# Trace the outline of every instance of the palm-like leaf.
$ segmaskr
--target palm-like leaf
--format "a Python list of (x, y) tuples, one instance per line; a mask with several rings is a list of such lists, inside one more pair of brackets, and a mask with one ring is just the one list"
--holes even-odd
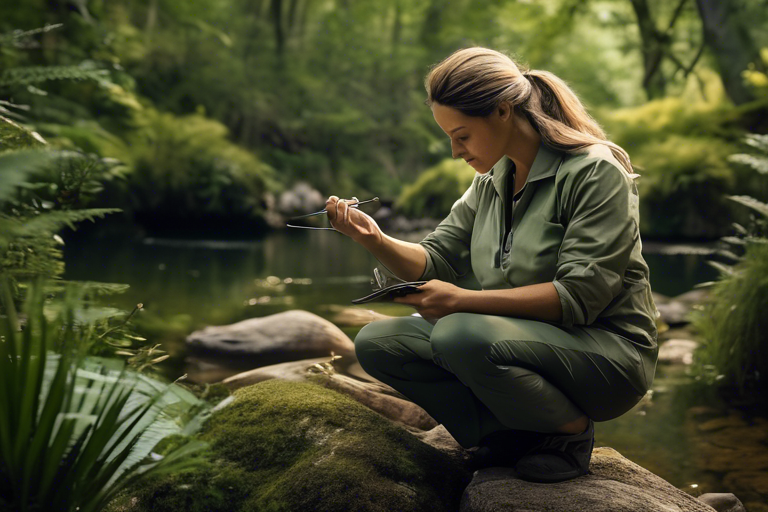
[[(184, 457), (202, 448), (202, 443), (188, 443), (160, 460), (148, 460), (148, 456), (159, 441), (168, 435), (182, 432), (186, 420), (206, 407), (194, 395), (176, 385), (162, 383), (149, 377), (125, 370), (120, 362), (84, 358), (81, 351), (95, 334), (92, 326), (76, 322), (74, 312), (78, 299), (73, 299), (49, 321), (43, 311), (44, 298), (39, 284), (31, 288), (26, 306), (27, 324), (23, 330), (19, 330), (8, 281), (3, 279), (0, 283), (6, 315), (2, 322), (4, 342), (0, 342), (0, 490), (0, 506), (6, 500), (14, 510), (25, 511), (41, 507), (45, 509), (98, 511), (126, 485), (153, 473), (181, 470), (196, 462)], [(61, 354), (48, 352), (54, 344), (61, 348)]]

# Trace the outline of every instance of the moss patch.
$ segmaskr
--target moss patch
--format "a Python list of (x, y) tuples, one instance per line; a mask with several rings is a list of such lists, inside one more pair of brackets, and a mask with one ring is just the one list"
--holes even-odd
[(376, 511), (457, 510), (463, 490), (469, 482), (470, 474), (454, 465), (447, 456), (359, 403), (339, 393), (314, 384), (271, 380), (235, 391), (235, 403), (212, 416), (199, 436), (211, 445), (210, 451), (205, 454), (211, 463), (193, 472), (168, 476), (130, 491), (113, 503), (111, 510), (154, 511), (271, 511), (294, 510), (344, 511), (353, 510)]

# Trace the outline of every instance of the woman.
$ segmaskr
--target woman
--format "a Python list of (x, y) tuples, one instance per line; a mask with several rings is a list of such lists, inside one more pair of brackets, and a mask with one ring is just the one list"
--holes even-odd
[[(466, 448), (473, 448), (475, 467), (495, 465), (514, 467), (521, 478), (539, 482), (556, 482), (587, 474), (594, 441), (594, 421), (607, 421), (628, 412), (644, 395), (653, 381), (657, 355), (655, 312), (638, 230), (638, 199), (628, 155), (607, 138), (566, 84), (549, 72), (523, 70), (507, 56), (485, 48), (460, 49), (432, 69), (426, 79), (427, 101), (437, 123), (450, 138), (453, 158), (462, 158), (477, 171), (474, 182), (436, 229), (418, 244), (397, 240), (382, 233), (373, 219), (333, 195), (326, 205), (332, 226), (362, 245), (402, 280), (429, 280), (418, 292), (395, 300), (415, 307), (422, 317), (393, 318), (368, 324), (355, 339), (356, 352), (363, 369), (419, 404)], [(451, 284), (472, 271), (483, 290), (466, 290)]]

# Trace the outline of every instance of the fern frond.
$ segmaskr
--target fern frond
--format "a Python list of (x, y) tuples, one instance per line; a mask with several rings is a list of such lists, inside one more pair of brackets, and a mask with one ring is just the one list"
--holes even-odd
[(735, 276), (736, 272), (732, 266), (723, 264), (719, 262), (715, 261), (707, 261), (705, 262), (719, 271), (724, 275), (731, 276)]
[[(40, 135), (35, 132), (30, 131), (4, 116), (0, 115), (0, 152), (13, 149), (20, 149), (40, 147), (48, 144)], [(0, 102), (0, 109), (7, 110), (2, 108), (2, 104)]]
[(11, 43), (12, 44), (16, 44), (19, 40), (60, 28), (64, 25), (60, 23), (56, 24), (47, 25), (41, 28), (24, 31), (20, 30), (16, 30), (12, 32), (0, 35), (0, 46)]
[(750, 196), (745, 196), (741, 195), (739, 196), (726, 196), (731, 200), (738, 203), (743, 205), (759, 213), (768, 219), (768, 203), (764, 203)]
[(36, 67), (24, 67), (9, 69), (5, 70), (0, 76), (0, 87), (6, 87), (16, 85), (27, 85), (55, 80), (94, 80), (99, 81), (104, 79), (108, 75), (108, 71), (100, 69), (92, 69), (76, 66), (40, 66)]
[(25, 224), (25, 228), (30, 233), (57, 232), (65, 226), (75, 230), (75, 224), (84, 220), (95, 221), (96, 218), (102, 218), (106, 215), (112, 213), (118, 213), (123, 210), (111, 208), (112, 209), (90, 209), (78, 210), (52, 211), (28, 220)]
[(56, 156), (55, 152), (40, 150), (26, 150), (22, 151), (7, 152), (0, 155), (0, 204), (9, 199), (16, 189), (24, 183), (28, 176), (52, 162)]
[(728, 157), (728, 161), (745, 165), (750, 167), (761, 174), (768, 174), (768, 158), (760, 156), (748, 154), (735, 154)]
[(764, 153), (768, 154), (768, 134), (747, 134), (744, 140), (749, 145), (755, 148)]

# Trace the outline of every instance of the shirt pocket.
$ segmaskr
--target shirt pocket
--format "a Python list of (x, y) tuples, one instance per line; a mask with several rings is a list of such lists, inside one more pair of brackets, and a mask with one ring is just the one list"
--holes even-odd
[(513, 234), (511, 251), (505, 256), (508, 260), (503, 267), (509, 272), (505, 272), (508, 281), (515, 286), (521, 286), (553, 281), (556, 273), (558, 258), (564, 235), (565, 229), (562, 224), (539, 218), (531, 222), (526, 219), (514, 230)]

